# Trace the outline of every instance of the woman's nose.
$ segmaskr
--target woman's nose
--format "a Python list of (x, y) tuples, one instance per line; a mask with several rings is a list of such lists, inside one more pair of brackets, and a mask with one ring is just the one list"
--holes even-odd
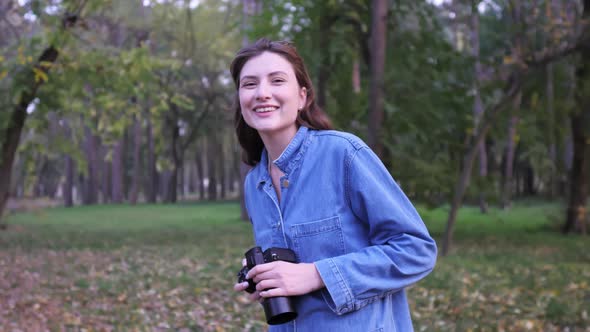
[(256, 99), (260, 100), (269, 99), (270, 97), (270, 90), (267, 84), (263, 83), (260, 83), (258, 86), (256, 93)]

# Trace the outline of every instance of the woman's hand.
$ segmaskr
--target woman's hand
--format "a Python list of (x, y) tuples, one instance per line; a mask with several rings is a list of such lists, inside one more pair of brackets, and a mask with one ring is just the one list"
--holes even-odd
[[(306, 294), (322, 288), (325, 286), (318, 271), (313, 263), (301, 263), (297, 264), (281, 261), (275, 261), (270, 263), (260, 264), (250, 269), (247, 275), (248, 279), (252, 278), (256, 284), (256, 295), (263, 298), (281, 296), (293, 296)], [(240, 286), (240, 289), (244, 289), (248, 286), (246, 282), (246, 287)]]
[[(253, 293), (248, 293), (246, 292), (248, 299), (251, 302), (258, 301), (262, 298), (261, 297), (258, 290), (257, 290)], [(239, 283), (234, 284), (234, 290), (237, 291), (245, 291), (249, 284), (246, 280), (245, 282)], [(242, 267), (246, 266), (247, 262), (245, 258), (242, 261)]]

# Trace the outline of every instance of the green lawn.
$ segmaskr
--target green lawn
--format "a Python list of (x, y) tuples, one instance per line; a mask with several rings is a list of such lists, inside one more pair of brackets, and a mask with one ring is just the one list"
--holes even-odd
[[(9, 231), (0, 231), (0, 331), (27, 330), (118, 331), (122, 330), (225, 331), (264, 331), (262, 308), (257, 304), (248, 304), (245, 297), (231, 290), (243, 252), (253, 245), (249, 224), (238, 220), (239, 207), (237, 203), (198, 204), (81, 207), (70, 209), (57, 208), (38, 213), (25, 213), (9, 216)], [(460, 210), (452, 255), (439, 259), (435, 272), (408, 290), (416, 331), (590, 331), (590, 240), (584, 237), (559, 235), (555, 222), (564, 214), (557, 204), (518, 204), (511, 211), (492, 210), (486, 216), (471, 208)], [(434, 237), (441, 240), (448, 210), (441, 208), (434, 210), (419, 209)]]

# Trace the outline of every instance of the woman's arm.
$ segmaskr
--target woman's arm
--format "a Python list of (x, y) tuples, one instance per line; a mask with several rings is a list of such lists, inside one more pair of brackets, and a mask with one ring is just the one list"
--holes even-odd
[(379, 159), (367, 146), (363, 146), (350, 156), (346, 166), (346, 193), (351, 209), (358, 219), (369, 224), (369, 241), (371, 245), (359, 251), (340, 256), (316, 261), (315, 265), (330, 296), (332, 308), (336, 313), (340, 314), (359, 309), (376, 300), (416, 282), (424, 277), (434, 268), (437, 252), (435, 241), (431, 238), (420, 216)]

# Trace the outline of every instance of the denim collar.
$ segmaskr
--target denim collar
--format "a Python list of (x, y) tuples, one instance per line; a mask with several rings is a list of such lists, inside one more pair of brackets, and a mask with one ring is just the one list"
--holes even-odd
[[(272, 162), (287, 176), (298, 166), (300, 161), (304, 154), (307, 147), (310, 135), (308, 135), (309, 129), (301, 125), (296, 134), (288, 145), (278, 158)], [(263, 148), (259, 165), (259, 179), (258, 183), (259, 185), (270, 179), (270, 175), (268, 171), (268, 154), (265, 148)]]

